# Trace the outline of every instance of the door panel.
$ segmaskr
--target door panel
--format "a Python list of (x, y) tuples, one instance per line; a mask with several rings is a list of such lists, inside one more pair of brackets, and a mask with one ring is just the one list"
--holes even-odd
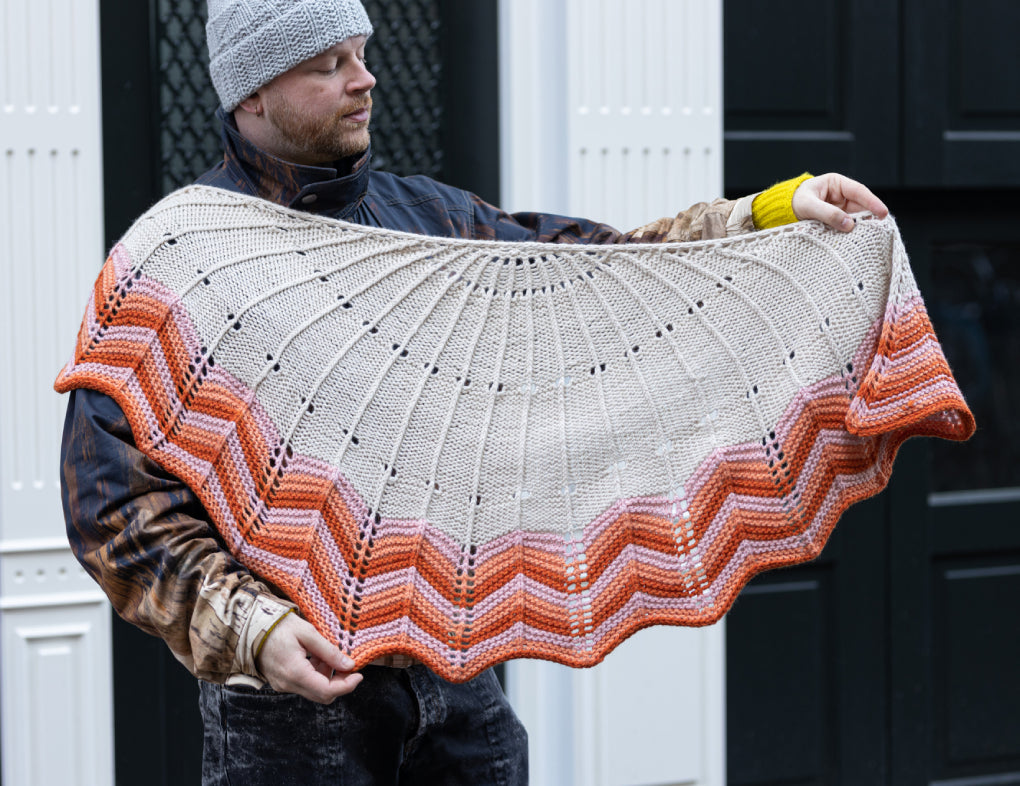
[(887, 784), (913, 786), (951, 781), (954, 786), (1020, 782), (1020, 593), (1020, 483), (1017, 476), (1018, 384), (1020, 272), (1015, 226), (1020, 192), (972, 193), (964, 204), (935, 193), (891, 192), (883, 194), (897, 218), (916, 274), (947, 358), (977, 416), (979, 434), (966, 444), (914, 439), (902, 446), (888, 490), (845, 514), (817, 562), (757, 579), (727, 617), (728, 766), (731, 784)]
[(767, 7), (757, 0), (726, 0), (724, 7), (726, 190), (747, 194), (807, 170), (813, 172), (840, 171), (876, 186), (895, 185), (898, 180), (898, 68), (898, 5), (884, 0), (790, 0)]
[[(838, 742), (834, 739), (836, 700), (836, 655), (834, 643), (834, 571), (832, 561), (820, 560), (806, 567), (778, 572), (745, 589), (729, 616), (729, 652), (746, 647), (755, 667), (731, 669), (727, 686), (730, 697), (728, 714), (729, 784), (755, 784), (777, 781), (785, 783), (826, 783)], [(768, 780), (762, 780), (762, 773), (768, 773)]]
[(855, 506), (844, 515), (819, 558), (810, 563), (763, 575), (746, 588), (727, 617), (727, 769), (730, 786), (852, 784), (880, 784), (885, 782), (888, 732), (885, 715), (887, 703), (887, 582), (884, 559), (888, 519), (886, 498), (882, 495)]
[(1015, 609), (1020, 595), (1020, 555), (1006, 553), (997, 556), (967, 555), (935, 559), (933, 574), (934, 583), (933, 676), (934, 689), (933, 768), (939, 778), (987, 771), (989, 763), (999, 766), (1012, 761), (1014, 772), (1020, 763), (1020, 680), (1014, 677), (1020, 653), (1020, 627), (1014, 618), (1001, 616), (1004, 609)]
[(904, 26), (905, 91), (904, 96), (904, 139), (905, 186), (960, 186), (979, 187), (1020, 185), (1020, 49), (1015, 45), (1020, 32), (1020, 4), (1007, 0), (904, 0), (904, 18), (911, 21)]
[(978, 431), (962, 450), (958, 446), (944, 442), (932, 444), (932, 490), (936, 493), (981, 489), (1020, 488), (1020, 361), (1020, 295), (1020, 238), (965, 238), (960, 229), (951, 230), (959, 239), (930, 238), (926, 253), (930, 253), (931, 314), (938, 327), (940, 340), (978, 423)]
[(893, 784), (924, 784), (945, 780), (961, 785), (1020, 781), (1020, 626), (1016, 623), (1020, 601), (1020, 490), (1016, 465), (1017, 393), (1015, 362), (1020, 326), (1014, 315), (1020, 296), (1020, 264), (1014, 218), (1020, 205), (1018, 192), (986, 192), (970, 195), (963, 210), (958, 200), (941, 199), (934, 195), (904, 195), (893, 205), (935, 327), (948, 360), (977, 419), (978, 433), (966, 444), (927, 441), (906, 445), (907, 474), (895, 478), (890, 490), (895, 524), (890, 534), (892, 615), (904, 623), (891, 629)]

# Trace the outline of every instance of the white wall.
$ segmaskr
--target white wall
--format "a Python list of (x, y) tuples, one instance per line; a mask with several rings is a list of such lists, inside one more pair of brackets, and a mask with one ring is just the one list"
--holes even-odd
[(113, 783), (109, 610), (103, 595), (77, 564), (67, 547), (59, 496), (58, 457), (65, 399), (52, 391), (53, 378), (71, 352), (88, 287), (103, 261), (98, 0), (4, 0), (0, 20), (0, 358), (0, 580), (0, 718), (3, 752), (3, 784), (16, 786)]
[[(627, 230), (722, 193), (722, 0), (500, 0), (502, 206), (511, 210), (529, 209), (584, 216)], [(724, 632), (722, 623), (707, 629), (656, 628), (638, 633), (593, 670), (572, 670), (545, 662), (521, 660), (507, 665), (510, 697), (529, 730), (533, 786), (636, 786), (640, 784), (692, 784), (720, 786), (725, 782)]]
[[(112, 784), (112, 695), (109, 609), (101, 593), (75, 562), (66, 547), (58, 489), (58, 452), (64, 400), (52, 392), (52, 381), (71, 349), (87, 290), (103, 257), (98, 0), (3, 0), (0, 29), (0, 345), (5, 369), (0, 375), (0, 689), (4, 785)], [(585, 215), (627, 229), (722, 192), (721, 0), (501, 0), (501, 42), (504, 206)], [(533, 784), (720, 784), (724, 783), (723, 636), (722, 625), (706, 630), (658, 629), (639, 633), (595, 669), (580, 672), (530, 660), (510, 664), (511, 693), (531, 732)]]

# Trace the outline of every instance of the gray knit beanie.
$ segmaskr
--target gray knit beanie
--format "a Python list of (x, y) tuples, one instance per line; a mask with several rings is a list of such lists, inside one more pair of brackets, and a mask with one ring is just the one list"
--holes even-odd
[(370, 36), (374, 29), (360, 0), (208, 0), (208, 21), (206, 28), (212, 81), (224, 108), (230, 112), (244, 99), (283, 72), (348, 38), (359, 35)]

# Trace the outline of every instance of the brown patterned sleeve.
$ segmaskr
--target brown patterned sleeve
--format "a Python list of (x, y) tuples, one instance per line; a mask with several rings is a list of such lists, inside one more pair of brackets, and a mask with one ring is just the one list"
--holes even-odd
[(656, 243), (661, 242), (685, 242), (721, 238), (736, 234), (755, 231), (751, 209), (755, 194), (736, 201), (719, 198), (710, 203), (700, 202), (671, 218), (662, 218), (624, 234), (618, 242)]
[(537, 213), (506, 213), (472, 195), (473, 208), (471, 236), (477, 239), (597, 244), (683, 242), (724, 237), (735, 234), (754, 231), (752, 212), (753, 195), (735, 201), (718, 199), (710, 203), (698, 203), (672, 217), (659, 219), (629, 232), (622, 233), (608, 225), (577, 218)]
[(752, 205), (755, 194), (736, 201), (718, 199), (710, 203), (698, 203), (670, 218), (663, 218), (623, 234), (609, 225), (578, 218), (531, 212), (507, 213), (473, 195), (469, 195), (471, 202), (471, 225), (466, 235), (476, 239), (527, 242), (602, 244), (633, 243), (682, 242), (716, 238), (753, 231)]
[(143, 455), (135, 446), (127, 419), (113, 400), (91, 390), (72, 391), (64, 430), (61, 459), (62, 494), (69, 541), (78, 560), (101, 586), (122, 618), (165, 640), (176, 657), (197, 677), (219, 683), (241, 674), (260, 679), (253, 657), (263, 636), (294, 605), (278, 597), (233, 559), (207, 519), (197, 498), (186, 485)]

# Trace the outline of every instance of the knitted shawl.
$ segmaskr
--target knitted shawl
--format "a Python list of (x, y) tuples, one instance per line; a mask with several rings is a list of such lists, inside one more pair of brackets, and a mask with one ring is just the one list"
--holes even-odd
[(384, 653), (409, 653), (449, 680), (461, 681), (506, 658), (538, 657), (576, 666), (592, 666), (637, 629), (656, 624), (705, 625), (719, 620), (755, 573), (817, 557), (843, 510), (886, 486), (897, 447), (911, 435), (968, 439), (975, 425), (934, 335), (894, 222), (869, 218), (844, 235), (812, 222), (721, 240), (679, 244), (591, 246), (472, 241), (429, 237), (342, 223), (220, 190), (195, 186), (172, 194), (141, 217), (112, 251), (93, 288), (72, 358), (56, 379), (57, 391), (88, 387), (112, 396), (125, 412), (140, 450), (191, 486), (234, 556), (293, 600), (307, 619), (363, 666)]

